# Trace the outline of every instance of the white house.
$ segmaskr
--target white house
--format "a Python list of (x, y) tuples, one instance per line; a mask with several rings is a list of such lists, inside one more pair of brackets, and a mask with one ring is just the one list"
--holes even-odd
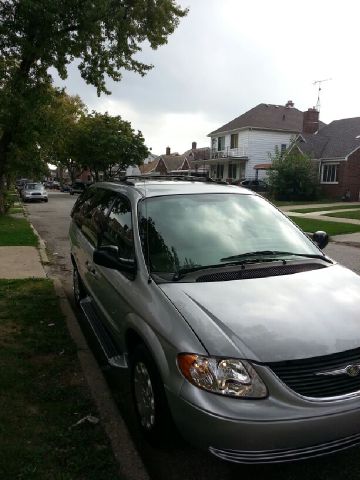
[(211, 149), (210, 158), (206, 161), (210, 169), (210, 177), (230, 181), (247, 178), (263, 178), (271, 164), (270, 154), (274, 154), (277, 147), (280, 152), (285, 151), (297, 134), (304, 132), (313, 134), (319, 127), (319, 121), (316, 125), (313, 121), (315, 109), (310, 109), (306, 112), (295, 109), (293, 101), (288, 101), (285, 106), (262, 103), (207, 135), (211, 138)]

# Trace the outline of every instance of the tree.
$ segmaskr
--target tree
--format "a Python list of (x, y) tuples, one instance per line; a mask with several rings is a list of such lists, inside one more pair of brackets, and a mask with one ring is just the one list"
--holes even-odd
[(116, 81), (121, 80), (121, 70), (125, 69), (144, 75), (152, 66), (139, 61), (135, 56), (141, 50), (141, 46), (146, 40), (153, 50), (166, 43), (168, 36), (178, 27), (179, 19), (188, 13), (171, 0), (2, 0), (0, 4), (0, 83), (1, 97), (9, 99), (0, 109), (0, 214), (3, 210), (2, 205), (3, 180), (10, 161), (10, 151), (16, 143), (16, 135), (20, 128), (21, 119), (24, 114), (23, 103), (28, 94), (28, 89), (41, 87), (49, 82), (51, 67), (55, 68), (63, 80), (67, 77), (67, 65), (75, 59), (79, 59), (78, 67), (83, 78), (86, 82), (96, 87), (98, 93), (108, 93), (104, 78), (109, 77)]
[(51, 127), (51, 131), (47, 132), (46, 138), (42, 144), (42, 149), (47, 163), (55, 164), (62, 169), (66, 168), (71, 176), (72, 183), (75, 179), (77, 171), (81, 168), (81, 164), (78, 164), (75, 157), (76, 153), (75, 151), (77, 138), (78, 126), (79, 121), (87, 114), (86, 108), (79, 96), (70, 96), (63, 90), (56, 90), (55, 88), (53, 101), (51, 107), (47, 113), (47, 122)]
[(125, 169), (130, 165), (140, 165), (149, 153), (147, 148), (144, 143), (144, 139), (140, 131), (136, 132), (133, 130), (129, 122), (122, 120), (120, 116), (111, 116), (107, 113), (101, 114), (93, 111), (91, 114), (82, 117), (77, 124), (76, 137), (72, 158), (76, 158), (78, 164), (89, 167), (97, 181), (99, 172), (103, 172), (106, 179), (116, 176), (120, 171)]
[(272, 163), (271, 169), (267, 172), (270, 191), (274, 198), (280, 200), (306, 200), (315, 199), (318, 195), (318, 183), (316, 167), (310, 157), (301, 153), (297, 147), (292, 145), (287, 152), (281, 154), (276, 148), (275, 155), (270, 155)]

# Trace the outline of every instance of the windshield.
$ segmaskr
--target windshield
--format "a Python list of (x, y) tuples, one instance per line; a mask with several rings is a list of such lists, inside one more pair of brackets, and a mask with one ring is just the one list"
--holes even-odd
[(30, 183), (32, 184), (27, 184), (25, 188), (31, 190), (40, 190), (44, 188), (44, 186), (40, 183)]
[[(167, 273), (195, 267), (224, 264), (224, 260), (253, 252), (268, 254), (274, 252), (289, 252), (312, 255), (317, 255), (321, 253), (306, 236), (283, 215), (262, 198), (254, 195), (228, 194), (201, 194), (197, 195), (178, 195), (148, 198), (139, 203), (139, 223), (145, 259), (149, 258), (151, 271)], [(147, 244), (150, 250), (147, 255)]]

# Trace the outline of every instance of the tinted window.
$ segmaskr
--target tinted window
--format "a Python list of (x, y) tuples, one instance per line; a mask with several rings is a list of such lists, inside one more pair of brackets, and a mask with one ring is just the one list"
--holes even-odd
[(307, 254), (318, 254), (319, 252), (309, 239), (295, 227), (286, 217), (260, 197), (252, 195), (224, 194), (200, 194), (196, 195), (176, 195), (150, 198), (141, 202), (139, 209), (140, 232), (142, 240), (145, 258), (148, 258), (146, 246), (149, 245), (149, 256), (152, 270), (158, 272), (173, 272), (181, 268), (185, 268), (221, 264), (230, 257), (251, 252), (271, 250)]
[(73, 212), (73, 218), (84, 234), (93, 245), (97, 245), (99, 236), (105, 227), (106, 217), (108, 213), (116, 195), (115, 193), (109, 190), (95, 188), (91, 188), (82, 195), (76, 203)]
[(119, 249), (119, 256), (123, 258), (134, 258), (133, 229), (131, 210), (131, 205), (128, 199), (122, 197), (118, 197), (113, 206), (107, 220), (106, 226), (101, 241), (101, 245), (105, 246), (108, 245), (116, 245)]

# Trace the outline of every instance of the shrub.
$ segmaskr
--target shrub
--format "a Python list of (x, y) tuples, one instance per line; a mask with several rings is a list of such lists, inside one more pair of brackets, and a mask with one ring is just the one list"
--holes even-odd
[(270, 156), (272, 163), (272, 168), (267, 172), (269, 188), (271, 194), (274, 199), (281, 200), (313, 200), (319, 197), (319, 189), (317, 171), (316, 167), (310, 157), (303, 154), (295, 147), (282, 154), (277, 149), (274, 156)]

